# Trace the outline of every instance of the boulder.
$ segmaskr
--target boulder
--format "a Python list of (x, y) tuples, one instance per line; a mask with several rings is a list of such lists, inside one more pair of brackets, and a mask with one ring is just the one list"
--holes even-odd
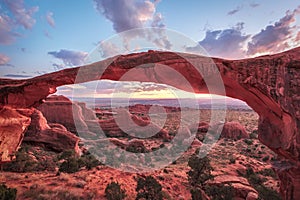
[(249, 135), (246, 130), (245, 127), (238, 122), (233, 121), (231, 122), (226, 122), (223, 127), (221, 134), (221, 138), (235, 139), (236, 140), (245, 138), (249, 138)]

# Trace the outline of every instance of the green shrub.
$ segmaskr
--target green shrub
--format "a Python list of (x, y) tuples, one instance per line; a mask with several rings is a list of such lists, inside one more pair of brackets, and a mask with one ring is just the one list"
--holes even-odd
[(244, 142), (248, 145), (252, 145), (253, 144), (253, 140), (251, 139), (244, 139)]
[(101, 165), (101, 162), (95, 158), (96, 157), (89, 153), (85, 153), (87, 154), (84, 154), (80, 157), (78, 161), (79, 163), (79, 167), (87, 167), (85, 168), (89, 170), (97, 166)]
[[(254, 187), (254, 189), (258, 191), (260, 200), (261, 199), (265, 199), (280, 200), (281, 198), (278, 193), (274, 190), (263, 185), (263, 182), (267, 179), (263, 179), (261, 178), (256, 174), (255, 173), (252, 168), (248, 167), (246, 171), (246, 175), (245, 176), (248, 180), (250, 184)], [(271, 173), (270, 171), (266, 169), (268, 171), (263, 170), (260, 172), (258, 173), (262, 174), (266, 174)]]
[(14, 200), (16, 199), (17, 189), (13, 188), (8, 188), (6, 185), (2, 184), (0, 186), (0, 200)]
[(59, 170), (61, 172), (71, 173), (75, 173), (75, 172), (79, 171), (80, 167), (77, 159), (75, 158), (70, 158), (66, 160), (60, 165)]
[(65, 161), (60, 165), (59, 170), (60, 172), (73, 173), (79, 171), (80, 168), (85, 167), (88, 169), (88, 170), (101, 164), (92, 154), (88, 153), (83, 154), (81, 157), (77, 156), (74, 150), (67, 150), (62, 153), (62, 154), (58, 156), (58, 159), (61, 160), (63, 159)]
[(250, 136), (249, 134), (250, 139), (257, 139), (258, 137), (258, 136), (257, 132), (253, 131), (254, 132), (250, 133)]
[(266, 162), (267, 161), (271, 158), (268, 156), (266, 156), (262, 158), (262, 161)]
[(36, 171), (37, 165), (38, 167), (38, 162), (35, 161), (27, 152), (27, 148), (20, 148), (20, 150), (15, 154), (16, 158), (14, 161), (7, 163), (3, 164), (3, 169), (4, 171), (21, 172), (27, 172)]
[(107, 199), (110, 200), (121, 200), (125, 198), (126, 197), (125, 190), (122, 190), (118, 182), (110, 182), (112, 183), (108, 184), (105, 190), (105, 194)]
[(197, 188), (192, 188), (190, 191), (192, 199), (193, 200), (202, 200), (203, 199), (202, 196), (201, 191)]
[(236, 163), (236, 159), (232, 157), (229, 159), (229, 163), (231, 164), (235, 164)]
[(232, 200), (234, 196), (234, 189), (231, 185), (227, 185), (224, 184), (220, 185), (207, 185), (204, 187), (206, 194), (208, 194), (211, 198), (213, 200)]
[(144, 178), (140, 177), (138, 178), (136, 190), (137, 194), (136, 200), (142, 199), (151, 200), (161, 200), (163, 199), (162, 188), (161, 184), (153, 177), (152, 176), (148, 176)]
[(246, 175), (245, 175), (246, 177), (252, 186), (253, 185), (262, 184), (263, 182), (263, 180), (258, 176), (259, 175), (255, 173), (251, 167), (248, 167), (246, 170)]
[(277, 179), (278, 178), (276, 173), (275, 172), (272, 168), (268, 168), (263, 170), (259, 172), (257, 172), (264, 176), (269, 176), (275, 179)]
[(145, 153), (150, 152), (143, 146), (129, 146), (126, 148), (126, 152), (127, 151), (134, 153)]
[(195, 154), (191, 156), (188, 162), (188, 166), (192, 169), (188, 172), (188, 179), (191, 185), (194, 186), (200, 185), (201, 186), (208, 180), (214, 177), (211, 174), (212, 168), (210, 164), (210, 159), (209, 161), (208, 157), (200, 158)]
[(58, 157), (58, 160), (62, 160), (65, 159), (66, 160), (72, 157), (75, 157), (76, 155), (75, 151), (70, 149), (71, 150), (66, 150), (61, 153)]
[(258, 191), (259, 195), (260, 200), (261, 199), (265, 199), (280, 200), (282, 199), (278, 193), (278, 192), (274, 190), (263, 185), (255, 185), (254, 188)]

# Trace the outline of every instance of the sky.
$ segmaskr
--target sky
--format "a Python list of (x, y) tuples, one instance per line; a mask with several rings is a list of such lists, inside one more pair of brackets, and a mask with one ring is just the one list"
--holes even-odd
[[(125, 38), (122, 36), (123, 32), (138, 28), (154, 28), (167, 29), (171, 32), (181, 34), (195, 43), (181, 43), (182, 51), (193, 52), (204, 50), (211, 56), (229, 59), (238, 59), (279, 52), (300, 46), (300, 2), (295, 0), (247, 0), (205, 1), (193, 0), (189, 1), (175, 0), (82, 0), (70, 1), (48, 0), (0, 0), (0, 78), (28, 78), (63, 69), (85, 64), (90, 55), (100, 48), (100, 56), (91, 60), (94, 62), (112, 56), (125, 50), (132, 52), (139, 47), (137, 42), (134, 47), (129, 43), (136, 37), (143, 37), (149, 39), (149, 34), (145, 32), (139, 32)], [(169, 50), (174, 50), (176, 44), (165, 31), (157, 31), (155, 37), (150, 38), (158, 49)], [(131, 83), (124, 83), (121, 87), (126, 95), (128, 87), (153, 95), (153, 91), (164, 93), (163, 86), (159, 87), (153, 84), (138, 85)], [(101, 86), (103, 94), (111, 94), (116, 83), (108, 81)], [(117, 47), (113, 43), (107, 42), (117, 37), (124, 38)], [(79, 86), (61, 87), (60, 93), (70, 93), (71, 89)], [(120, 46), (124, 49), (119, 51)], [(80, 86), (84, 88), (88, 86)]]

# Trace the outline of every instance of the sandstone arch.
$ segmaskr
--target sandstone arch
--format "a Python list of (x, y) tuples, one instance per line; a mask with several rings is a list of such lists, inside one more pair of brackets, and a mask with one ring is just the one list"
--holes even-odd
[[(279, 54), (241, 60), (227, 60), (216, 58), (212, 58), (219, 70), (224, 83), (227, 96), (243, 100), (259, 114), (259, 140), (282, 157), (282, 162), (278, 163), (277, 171), (281, 181), (281, 193), (285, 199), (296, 199), (300, 198), (300, 149), (300, 54), (300, 47), (286, 52)], [(23, 127), (19, 130), (19, 141), (22, 141), (22, 133), (28, 125), (29, 118), (23, 120), (24, 110), (20, 113), (20, 109), (27, 109), (39, 105), (50, 94), (55, 93), (56, 87), (68, 84), (74, 84), (79, 67), (56, 72), (25, 80), (18, 80), (0, 79), (0, 103), (2, 114), (8, 110), (18, 110), (18, 115), (10, 111), (9, 116), (1, 122), (9, 123), (6, 121), (16, 116), (16, 120), (20, 119), (18, 125)], [(118, 80), (127, 71), (139, 65), (146, 63), (158, 63), (167, 65), (175, 69), (185, 76), (187, 80), (191, 83), (195, 91), (199, 93), (208, 91), (205, 84), (201, 78), (194, 77), (193, 67), (185, 60), (180, 57), (176, 54), (171, 52), (160, 52), (151, 51), (144, 53), (132, 54), (110, 59), (82, 67), (82, 69), (89, 70), (100, 71), (109, 66), (100, 77), (98, 73), (86, 74), (78, 79), (81, 82), (102, 79)], [(139, 69), (139, 76), (143, 76), (144, 81), (160, 82), (165, 78), (159, 74), (159, 70), (153, 64)], [(168, 84), (183, 89), (176, 81), (168, 80)], [(6, 133), (4, 129), (0, 134), (8, 138), (13, 132)], [(202, 57), (191, 55), (191, 59), (195, 59), (201, 61)]]

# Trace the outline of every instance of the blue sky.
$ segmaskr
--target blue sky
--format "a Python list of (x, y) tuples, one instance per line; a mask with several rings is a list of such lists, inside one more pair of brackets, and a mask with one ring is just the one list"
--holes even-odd
[[(193, 52), (201, 46), (205, 48), (209, 55), (231, 59), (250, 57), (263, 54), (280, 52), (300, 45), (299, 21), (300, 17), (300, 2), (293, 0), (251, 0), (201, 1), (197, 0), (185, 1), (177, 0), (173, 1), (167, 0), (114, 0), (82, 0), (70, 1), (48, 0), (0, 0), (0, 76), (4, 78), (18, 78), (31, 77), (65, 68), (84, 64), (84, 60), (87, 56), (99, 43), (116, 34), (134, 28), (154, 27), (167, 28), (179, 32), (197, 42), (198, 45), (188, 47), (184, 50)], [(162, 47), (166, 49), (173, 44), (163, 43)], [(105, 47), (106, 52), (111, 52), (111, 47)]]

